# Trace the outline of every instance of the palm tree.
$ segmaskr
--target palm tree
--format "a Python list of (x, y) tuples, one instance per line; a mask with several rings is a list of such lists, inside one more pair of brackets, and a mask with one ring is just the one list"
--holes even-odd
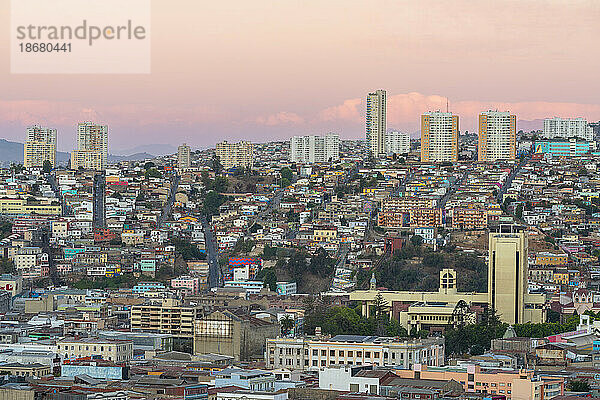
[(295, 324), (293, 319), (289, 315), (285, 315), (280, 321), (281, 327), (281, 331), (282, 335), (287, 336), (291, 331), (294, 327)]

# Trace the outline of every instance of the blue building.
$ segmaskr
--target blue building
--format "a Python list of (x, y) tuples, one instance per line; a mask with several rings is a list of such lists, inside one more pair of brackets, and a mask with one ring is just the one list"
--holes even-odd
[(137, 284), (132, 288), (132, 292), (139, 294), (150, 291), (157, 290), (165, 290), (166, 288), (164, 284), (160, 282), (141, 282)]
[(539, 154), (549, 154), (554, 157), (571, 157), (582, 156), (596, 149), (595, 142), (579, 140), (574, 138), (567, 140), (542, 140), (534, 142), (534, 153)]

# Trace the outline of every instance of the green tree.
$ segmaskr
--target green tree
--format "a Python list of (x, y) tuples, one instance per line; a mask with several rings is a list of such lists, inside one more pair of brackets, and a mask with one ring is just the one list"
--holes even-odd
[(584, 380), (570, 380), (567, 385), (567, 389), (572, 392), (589, 392), (590, 390), (590, 386), (588, 382)]
[(295, 326), (294, 320), (288, 315), (285, 315), (280, 321), (281, 327), (281, 331), (282, 335), (287, 336)]
[(145, 171), (145, 177), (146, 179), (153, 178), (162, 178), (162, 174), (155, 168), (151, 168)]
[(213, 190), (211, 190), (206, 194), (203, 205), (203, 211), (205, 215), (211, 216), (219, 213), (219, 208), (227, 199), (227, 197)]
[(274, 268), (268, 268), (262, 268), (257, 275), (256, 280), (263, 281), (264, 287), (268, 287), (270, 291), (276, 292), (276, 287), (277, 277)]
[(285, 167), (280, 170), (281, 178), (283, 179), (287, 179), (290, 183), (293, 179), (293, 172), (289, 167)]
[(52, 171), (52, 163), (48, 160), (44, 160), (42, 169), (43, 173), (48, 174)]
[(8, 258), (0, 258), (0, 274), (11, 274), (16, 272), (16, 270), (13, 261)]
[(206, 259), (205, 253), (201, 252), (199, 248), (186, 240), (178, 238), (171, 239), (171, 243), (175, 248), (176, 252), (182, 256), (184, 260), (202, 260)]

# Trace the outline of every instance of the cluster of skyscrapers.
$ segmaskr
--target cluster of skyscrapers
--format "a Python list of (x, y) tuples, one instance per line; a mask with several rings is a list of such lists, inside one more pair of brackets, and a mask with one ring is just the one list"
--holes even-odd
[[(453, 162), (458, 161), (459, 148), (459, 116), (451, 112), (432, 111), (424, 113), (421, 117), (421, 162)], [(514, 160), (517, 155), (516, 136), (517, 130), (516, 116), (507, 111), (490, 111), (482, 112), (479, 116), (478, 131), (478, 161), (491, 162), (498, 160)], [(408, 134), (386, 131), (386, 90), (378, 90), (367, 95), (366, 103), (366, 137), (368, 149), (374, 158), (384, 157), (393, 153), (400, 154), (407, 153), (410, 149), (410, 139)], [(592, 126), (583, 118), (555, 118), (544, 119), (544, 130), (543, 137), (550, 140), (579, 139), (590, 142), (594, 140), (594, 132)]]

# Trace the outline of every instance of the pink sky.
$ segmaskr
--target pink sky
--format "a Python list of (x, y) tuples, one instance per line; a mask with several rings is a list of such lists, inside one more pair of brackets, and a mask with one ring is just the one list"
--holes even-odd
[[(512, 111), (523, 121), (558, 115), (600, 120), (600, 80), (598, 76), (600, 57), (597, 40), (600, 35), (600, 3), (596, 0), (482, 0), (474, 1), (386, 0), (232, 0), (228, 1), (158, 0), (152, 1), (152, 73), (148, 75), (10, 75), (9, 70), (7, 29), (0, 36), (0, 52), (5, 55), (0, 64), (0, 138), (23, 141), (25, 125), (36, 123), (59, 128), (59, 149), (72, 150), (76, 121), (93, 120), (111, 125), (110, 148), (114, 152), (144, 143), (188, 143), (206, 148), (221, 139), (262, 141), (288, 138), (293, 135), (336, 131), (344, 138), (364, 138), (364, 97), (368, 91), (383, 88), (388, 90), (388, 127), (417, 133), (420, 112), (445, 107), (446, 96), (450, 99), (450, 109), (461, 116), (461, 129), (474, 130), (478, 112), (491, 108)], [(0, 0), (0, 26), (9, 26), (9, 0)]]

